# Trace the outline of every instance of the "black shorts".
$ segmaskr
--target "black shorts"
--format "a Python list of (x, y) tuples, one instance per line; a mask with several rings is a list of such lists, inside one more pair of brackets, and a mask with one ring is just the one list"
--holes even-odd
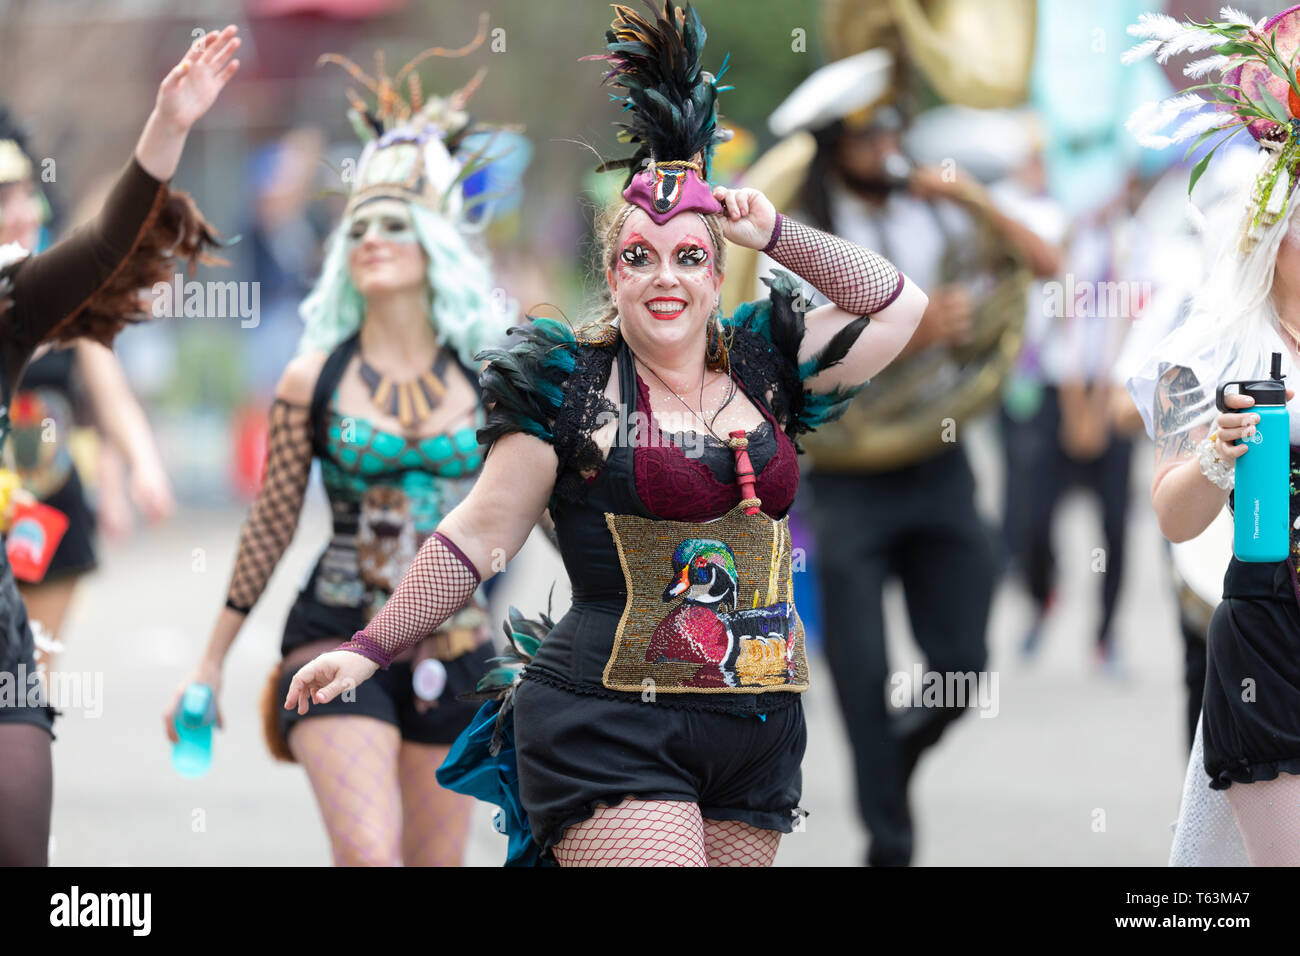
[(33, 695), (33, 677), (36, 673), (34, 638), (29, 625), (28, 617), (0, 539), (0, 683), (0, 723), (27, 723), (42, 727), (53, 737), (53, 725), (56, 711), (41, 699), (39, 692)]
[(591, 817), (598, 805), (615, 806), (626, 798), (695, 802), (706, 819), (744, 822), (763, 829), (792, 832), (800, 818), (801, 764), (806, 745), (806, 726), (802, 701), (772, 710), (765, 718), (675, 707), (575, 693), (536, 679), (525, 678), (514, 696), (514, 726), (521, 798), (534, 838), (545, 851), (561, 839), (566, 828)]
[(84, 487), (74, 467), (63, 487), (41, 502), (62, 512), (68, 519), (68, 526), (52, 558), (43, 580), (48, 581), (84, 574), (95, 568), (97, 561), (94, 542), (96, 519), (87, 502)]
[[(403, 740), (424, 744), (450, 745), (471, 721), (481, 704), (457, 701), (457, 695), (474, 689), (478, 681), (489, 668), (488, 662), (496, 653), (490, 642), (475, 650), (443, 663), (447, 673), (446, 686), (435, 707), (422, 714), (416, 711), (411, 664), (404, 662), (394, 663), (357, 687), (354, 700), (344, 701), (342, 694), (326, 704), (312, 703), (307, 715), (299, 715), (296, 710), (279, 709), (281, 732), (287, 741), (290, 729), (299, 721), (318, 716), (367, 716), (389, 723), (399, 728)], [(279, 686), (279, 701), (285, 699), (296, 667), (281, 675)]]
[(1233, 559), (1225, 576), (1225, 595), (1212, 617), (1208, 632), (1207, 666), (1203, 710), (1204, 761), (1211, 789), (1225, 789), (1233, 783), (1273, 780), (1281, 773), (1300, 774), (1300, 612), (1287, 562), (1253, 564)]

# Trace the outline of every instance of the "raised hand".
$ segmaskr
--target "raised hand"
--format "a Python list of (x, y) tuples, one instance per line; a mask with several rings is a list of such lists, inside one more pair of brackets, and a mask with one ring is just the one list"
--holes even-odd
[(761, 191), (751, 188), (732, 190), (717, 185), (711, 193), (723, 206), (723, 232), (726, 239), (740, 246), (761, 250), (768, 244), (775, 226), (776, 211), (773, 205)]
[(159, 87), (155, 107), (160, 119), (178, 129), (187, 131), (212, 106), (221, 90), (239, 69), (240, 61), (232, 58), (241, 43), (236, 25), (231, 25), (219, 32), (210, 32), (193, 44), (182, 59), (166, 76)]
[(239, 61), (231, 58), (239, 45), (236, 26), (232, 25), (217, 33), (212, 31), (194, 44), (178, 64), (169, 72), (160, 85), (154, 107), (136, 146), (135, 156), (141, 167), (154, 178), (165, 182), (174, 175), (190, 128), (211, 106), (222, 89), (239, 68)]

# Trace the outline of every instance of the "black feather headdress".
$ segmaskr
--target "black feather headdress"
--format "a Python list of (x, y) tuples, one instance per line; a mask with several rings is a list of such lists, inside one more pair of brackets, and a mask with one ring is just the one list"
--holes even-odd
[(706, 180), (713, 146), (730, 138), (731, 132), (718, 127), (717, 94), (731, 88), (717, 85), (727, 67), (726, 57), (716, 76), (702, 69), (701, 57), (707, 33), (696, 11), (689, 4), (679, 10), (671, 0), (664, 0), (662, 11), (650, 0), (645, 1), (653, 19), (641, 16), (629, 7), (615, 3), (615, 18), (607, 34), (606, 53), (582, 59), (606, 60), (611, 66), (604, 83), (624, 92), (610, 97), (623, 104), (624, 120), (618, 123), (620, 141), (636, 144), (636, 152), (630, 157), (605, 163), (599, 169), (629, 168), (628, 184), (646, 161), (663, 162), (697, 161)]

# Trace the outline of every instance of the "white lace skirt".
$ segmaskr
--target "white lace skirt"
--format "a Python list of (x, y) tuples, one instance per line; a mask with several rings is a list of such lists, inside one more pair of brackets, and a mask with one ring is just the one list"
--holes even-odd
[(1248, 857), (1225, 791), (1211, 789), (1204, 765), (1201, 724), (1199, 720), (1185, 779), (1178, 819), (1175, 828), (1169, 866), (1249, 866)]

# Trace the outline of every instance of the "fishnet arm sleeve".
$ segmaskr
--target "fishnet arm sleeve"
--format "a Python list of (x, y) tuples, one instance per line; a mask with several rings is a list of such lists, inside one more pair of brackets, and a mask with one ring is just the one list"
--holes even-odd
[(904, 279), (898, 269), (885, 258), (863, 247), (778, 214), (772, 237), (764, 251), (775, 261), (807, 281), (838, 307), (848, 313), (861, 316), (874, 314), (892, 303), (902, 291)]
[(309, 408), (276, 399), (271, 408), (267, 463), (261, 489), (242, 531), (234, 570), (226, 603), (227, 607), (243, 613), (249, 612), (262, 593), (281, 557), (293, 538), (299, 519), (313, 457)]
[(440, 532), (435, 532), (422, 546), (397, 588), (369, 624), (338, 648), (360, 654), (385, 668), (399, 655), (436, 631), (437, 627), (467, 604), (480, 583), (480, 576), (473, 564), (453, 542)]

